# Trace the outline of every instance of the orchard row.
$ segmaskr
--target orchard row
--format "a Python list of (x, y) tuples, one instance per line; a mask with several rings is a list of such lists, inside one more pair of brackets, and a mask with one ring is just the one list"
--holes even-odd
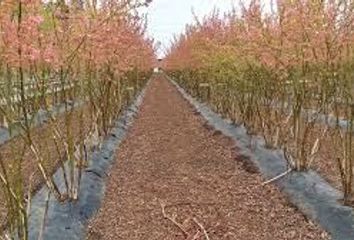
[(165, 62), (165, 68), (186, 88), (194, 95), (210, 102), (218, 111), (238, 124), (244, 124), (250, 133), (263, 136), (268, 147), (282, 149), (290, 165), (289, 171), (304, 171), (310, 168), (319, 169), (327, 177), (343, 187), (345, 204), (353, 203), (354, 122), (354, 1), (348, 0), (309, 1), (295, 0), (286, 0), (268, 1), (253, 0), (235, 7), (233, 11), (222, 16), (216, 12), (201, 20), (197, 19), (195, 24), (188, 26), (183, 34), (173, 42)]
[[(77, 200), (81, 177), (80, 173), (87, 164), (88, 151), (94, 147), (99, 147), (102, 138), (108, 133), (115, 120), (145, 84), (155, 60), (154, 42), (145, 35), (146, 21), (139, 13), (140, 8), (146, 7), (147, 2), (135, 0), (82, 1), (78, 0), (67, 2), (63, 0), (55, 1), (27, 0), (5, 0), (0, 2), (0, 116), (1, 130), (9, 133), (9, 141), (0, 147), (0, 152), (1, 222), (9, 239), (28, 239), (28, 212), (32, 192), (43, 182), (59, 201), (73, 201)], [(59, 188), (51, 175), (57, 167), (62, 168), (66, 186), (65, 191)], [(39, 121), (40, 116), (45, 116), (45, 121)], [(38, 124), (43, 124), (38, 130)]]

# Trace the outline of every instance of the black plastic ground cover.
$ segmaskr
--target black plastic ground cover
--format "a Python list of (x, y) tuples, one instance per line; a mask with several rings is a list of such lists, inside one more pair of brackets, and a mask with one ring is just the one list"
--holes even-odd
[[(336, 117), (331, 115), (319, 114), (317, 121), (317, 122), (321, 123), (326, 124), (330, 127), (333, 128), (337, 127), (337, 125), (341, 128), (345, 130), (347, 130), (350, 123), (348, 120), (341, 118), (338, 119), (338, 123)], [(317, 114), (315, 110), (307, 110), (308, 114), (314, 115)]]
[[(314, 118), (315, 118), (317, 123), (325, 124), (332, 128), (336, 128), (337, 126), (341, 128), (346, 131), (348, 129), (350, 122), (347, 120), (343, 118), (338, 118), (338, 121), (337, 119), (334, 115), (322, 114), (324, 113), (317, 114), (319, 113), (315, 110), (311, 109), (303, 109), (302, 111), (302, 115), (304, 116), (308, 116)], [(286, 101), (285, 104), (287, 107), (287, 113), (290, 113), (291, 104), (290, 106)], [(275, 107), (280, 109), (281, 105), (280, 103), (276, 103), (272, 105)]]
[[(56, 116), (59, 115), (65, 112), (66, 111), (65, 106), (65, 104), (60, 104), (53, 107), (53, 109), (49, 112), (42, 109), (41, 109), (33, 116), (33, 120), (32, 126), (37, 127), (47, 122), (51, 113), (52, 115)], [(21, 134), (22, 130), (20, 123), (16, 123), (18, 124), (13, 124), (11, 127), (11, 135), (8, 128), (2, 127), (0, 125), (0, 145), (4, 144), (5, 143), (15, 137)], [(69, 106), (68, 111), (71, 111), (72, 108), (76, 108), (82, 105), (84, 103), (80, 102), (75, 102)]]
[[(320, 225), (326, 231), (330, 234), (333, 240), (354, 240), (354, 211), (352, 207), (343, 206), (340, 202), (343, 196), (342, 193), (334, 188), (317, 173), (311, 170), (307, 172), (293, 172), (278, 180), (273, 183), (286, 195), (290, 202), (300, 210), (307, 217)], [(244, 126), (235, 126), (231, 121), (223, 119), (220, 115), (214, 112), (205, 104), (199, 102), (192, 97), (174, 81), (170, 79), (171, 81), (188, 102), (205, 118), (210, 125), (235, 141), (239, 150), (239, 154), (249, 159), (258, 167), (265, 179), (271, 179), (287, 170), (287, 162), (283, 154), (280, 150), (272, 150), (264, 148), (264, 140), (259, 137), (252, 137), (248, 135)]]
[[(85, 239), (87, 225), (88, 221), (98, 210), (104, 197), (105, 187), (105, 181), (107, 173), (115, 158), (115, 153), (126, 134), (129, 127), (133, 122), (135, 118), (144, 96), (145, 90), (143, 90), (138, 96), (135, 101), (121, 116), (117, 121), (109, 136), (103, 142), (100, 149), (89, 156), (89, 166), (82, 174), (81, 186), (79, 192), (79, 201), (73, 202), (59, 203), (54, 197), (50, 197), (47, 202), (49, 189), (45, 186), (36, 193), (32, 200), (29, 221), (29, 240), (37, 240), (40, 233), (43, 222), (43, 217), (45, 214), (46, 204), (48, 203), (48, 210), (43, 235), (43, 240), (74, 240)], [(62, 169), (58, 169), (53, 178), (61, 190), (65, 189)]]

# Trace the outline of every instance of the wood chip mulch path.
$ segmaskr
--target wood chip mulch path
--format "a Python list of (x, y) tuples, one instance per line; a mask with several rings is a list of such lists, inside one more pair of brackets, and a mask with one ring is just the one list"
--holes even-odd
[(272, 185), (262, 186), (262, 178), (253, 166), (237, 156), (235, 145), (232, 141), (206, 125), (205, 121), (201, 118), (170, 83), (160, 75), (150, 83), (138, 116), (126, 139), (117, 154), (117, 160), (110, 172), (103, 206), (88, 228), (87, 238), (93, 240), (115, 240), (119, 239), (132, 240), (195, 240), (238, 239), (242, 240), (329, 239), (326, 233), (291, 206), (282, 194)]

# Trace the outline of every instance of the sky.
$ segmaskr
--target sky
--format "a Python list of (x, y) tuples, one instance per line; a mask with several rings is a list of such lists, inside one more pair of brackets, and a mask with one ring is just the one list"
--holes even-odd
[(168, 48), (171, 40), (175, 34), (179, 34), (183, 32), (187, 23), (192, 23), (194, 18), (192, 13), (192, 9), (199, 18), (201, 18), (213, 11), (214, 7), (216, 7), (222, 12), (226, 12), (232, 8), (232, 3), (236, 0), (153, 0), (153, 1), (146, 11), (148, 15), (148, 34), (155, 39), (155, 42), (160, 42), (161, 46), (157, 56), (163, 57), (164, 48)]

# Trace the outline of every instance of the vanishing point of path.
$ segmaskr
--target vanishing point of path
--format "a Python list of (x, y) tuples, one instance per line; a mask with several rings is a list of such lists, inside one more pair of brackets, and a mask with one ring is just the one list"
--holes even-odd
[(262, 178), (251, 165), (237, 157), (237, 149), (232, 141), (206, 125), (204, 121), (183, 98), (170, 82), (162, 76), (158, 76), (150, 82), (139, 114), (126, 139), (117, 153), (117, 161), (110, 171), (107, 183), (106, 195), (101, 210), (91, 222), (88, 232), (88, 238), (94, 240), (115, 240), (119, 239), (130, 240), (196, 240), (237, 239), (241, 240), (328, 239), (325, 233), (312, 223), (307, 221), (304, 216), (291, 206), (280, 192), (273, 185), (261, 186)]

